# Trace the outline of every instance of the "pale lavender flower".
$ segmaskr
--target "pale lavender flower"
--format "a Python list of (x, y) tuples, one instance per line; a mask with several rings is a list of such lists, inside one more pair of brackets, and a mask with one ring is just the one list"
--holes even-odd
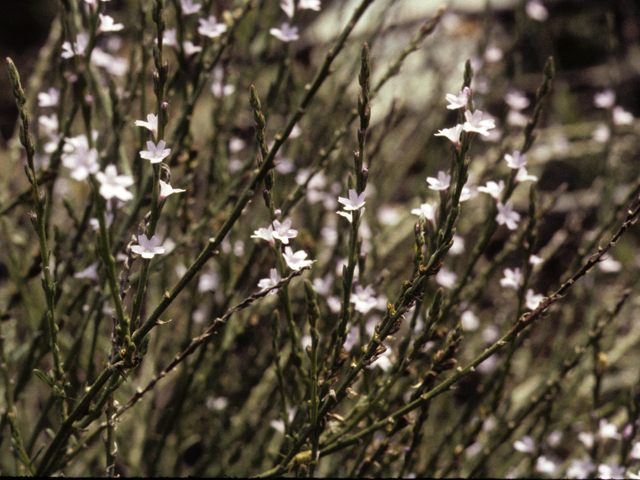
[(594, 95), (594, 105), (598, 108), (608, 109), (613, 107), (616, 99), (616, 95), (614, 91), (610, 89), (606, 89), (605, 91), (599, 92)]
[(88, 37), (85, 33), (81, 33), (76, 36), (76, 40), (72, 45), (69, 41), (65, 41), (62, 45), (63, 53), (60, 55), (64, 58), (71, 58), (76, 55), (83, 55), (87, 46), (88, 42)]
[(170, 46), (176, 48), (178, 47), (177, 38), (177, 33), (175, 28), (171, 28), (164, 31), (163, 38), (163, 45)]
[(531, 255), (529, 258), (529, 263), (535, 267), (535, 266), (540, 264), (544, 262), (544, 259), (536, 255)]
[(96, 282), (100, 279), (99, 278), (97, 269), (99, 264), (97, 262), (90, 265), (83, 270), (74, 274), (74, 278), (81, 279), (86, 278)]
[(540, 22), (547, 20), (549, 14), (547, 10), (541, 2), (537, 0), (530, 0), (525, 6), (525, 11), (528, 16), (533, 19)]
[(618, 465), (618, 462), (612, 461), (610, 465), (602, 464), (599, 465), (597, 470), (598, 472), (598, 478), (603, 479), (620, 479), (624, 478), (626, 467)]
[(500, 281), (501, 286), (504, 288), (512, 288), (516, 290), (519, 288), (522, 280), (522, 273), (520, 268), (510, 269), (508, 268), (503, 270), (504, 276)]
[(446, 94), (446, 99), (449, 103), (446, 108), (452, 110), (463, 108), (465, 108), (471, 95), (470, 87), (465, 87), (456, 94)]
[(183, 46), (185, 57), (189, 57), (201, 51), (202, 51), (202, 47), (197, 45), (195, 45), (189, 40), (187, 40), (183, 42)]
[(622, 436), (618, 433), (617, 428), (615, 424), (608, 422), (606, 418), (602, 418), (599, 422), (598, 437), (602, 439), (620, 439)]
[(85, 179), (90, 175), (96, 174), (100, 168), (98, 161), (98, 153), (95, 148), (89, 149), (80, 147), (75, 149), (73, 153), (64, 153), (62, 156), (62, 162), (65, 167), (71, 169), (71, 177), (76, 180), (81, 181)]
[(155, 136), (157, 135), (158, 127), (158, 119), (156, 115), (152, 114), (147, 114), (147, 121), (137, 120), (134, 122), (136, 126), (147, 128)]
[(192, 14), (197, 13), (201, 8), (201, 4), (198, 3), (194, 4), (192, 0), (181, 0), (181, 5), (182, 15), (186, 16)]
[(162, 180), (160, 180), (159, 183), (160, 188), (159, 197), (159, 201), (161, 201), (167, 198), (168, 196), (173, 194), (185, 192), (187, 190), (181, 189), (175, 189), (170, 185)]
[(608, 126), (603, 123), (599, 123), (596, 127), (592, 133), (592, 137), (596, 142), (601, 143), (605, 143), (609, 140), (611, 136), (611, 132)]
[(59, 104), (59, 100), (60, 94), (59, 90), (52, 87), (46, 92), (39, 92), (37, 96), (38, 102), (39, 107), (57, 107)]
[(279, 239), (285, 245), (289, 243), (289, 239), (297, 237), (298, 231), (290, 228), (292, 223), (290, 219), (286, 219), (281, 223), (277, 220), (273, 220), (273, 238)]
[(305, 10), (306, 9), (310, 10), (319, 11), (321, 10), (321, 0), (299, 0), (298, 4), (298, 8), (301, 10)]
[(445, 267), (443, 267), (437, 274), (435, 278), (436, 283), (446, 288), (452, 288), (455, 286), (457, 279), (457, 275)]
[(461, 325), (464, 331), (473, 331), (477, 330), (480, 324), (478, 317), (470, 310), (467, 310), (461, 314), (460, 321)]
[(293, 0), (282, 0), (280, 4), (280, 6), (289, 19), (293, 17), (295, 10), (295, 5)]
[(135, 253), (142, 256), (142, 258), (147, 259), (151, 259), (156, 255), (165, 253), (165, 248), (159, 245), (159, 240), (157, 236), (153, 235), (149, 240), (145, 234), (138, 235), (138, 245), (131, 246), (131, 250)]
[(475, 110), (472, 114), (468, 109), (465, 113), (465, 117), (466, 121), (463, 125), (463, 130), (467, 132), (473, 132), (478, 133), (484, 136), (489, 136), (489, 130), (495, 128), (495, 123), (493, 119), (482, 119), (483, 112), (479, 110)]
[(144, 159), (148, 159), (152, 164), (159, 163), (170, 154), (171, 149), (165, 149), (166, 144), (165, 144), (164, 140), (160, 140), (156, 146), (152, 141), (147, 141), (147, 151), (141, 151), (140, 156)]
[(92, 50), (91, 63), (96, 66), (103, 68), (110, 74), (116, 76), (122, 76), (128, 72), (128, 63), (126, 59), (120, 57), (116, 57), (104, 51), (97, 47)]
[[(282, 279), (275, 268), (271, 268), (270, 271), (270, 278), (265, 278), (261, 279), (258, 283), (258, 287), (261, 288), (261, 292), (273, 287), (277, 285)], [(269, 291), (269, 295), (275, 294), (277, 291), (276, 289)]]
[(536, 472), (548, 475), (554, 475), (557, 469), (557, 464), (550, 459), (543, 455), (537, 458), (535, 470)]
[(365, 204), (365, 194), (364, 190), (359, 196), (355, 189), (349, 189), (348, 194), (348, 198), (338, 197), (338, 202), (342, 203), (345, 211), (351, 211), (360, 210)]
[(525, 436), (520, 439), (515, 441), (513, 445), (515, 450), (524, 453), (533, 454), (536, 450), (536, 446), (534, 440), (529, 436)]
[(519, 127), (525, 127), (529, 120), (527, 116), (518, 111), (514, 110), (510, 110), (507, 115), (507, 119), (506, 120), (507, 124), (512, 126)]
[(502, 49), (495, 46), (491, 46), (486, 49), (484, 55), (484, 60), (490, 63), (495, 63), (501, 61), (504, 55)]
[(413, 209), (412, 208), (411, 213), (417, 215), (421, 215), (425, 217), (425, 219), (431, 222), (435, 222), (435, 217), (437, 209), (437, 203), (433, 202), (434, 203), (425, 203), (421, 204), (419, 208)]
[(621, 106), (614, 106), (612, 113), (612, 120), (615, 125), (629, 125), (633, 123), (634, 119), (633, 114), (627, 111)]
[(634, 460), (640, 460), (640, 442), (637, 441), (633, 443), (632, 448), (629, 454), (629, 458), (633, 459)]
[(293, 270), (299, 270), (303, 268), (312, 264), (314, 262), (311, 260), (306, 260), (307, 254), (305, 251), (301, 250), (294, 253), (291, 248), (292, 247), (286, 246), (283, 255), (283, 257), (288, 266)]
[(222, 34), (227, 31), (227, 26), (223, 23), (217, 23), (215, 16), (211, 16), (207, 19), (197, 19), (200, 24), (197, 30), (200, 35), (206, 36), (210, 38), (214, 38), (218, 37)]
[(505, 101), (511, 109), (519, 111), (527, 108), (530, 104), (530, 100), (525, 96), (523, 92), (514, 90), (510, 92), (505, 95)]
[(450, 187), (451, 176), (448, 174), (446, 174), (442, 171), (438, 171), (437, 178), (431, 177), (427, 177), (426, 181), (429, 185), (429, 188), (438, 191), (445, 190)]
[(501, 180), (497, 183), (491, 180), (487, 182), (486, 186), (481, 186), (476, 189), (479, 191), (491, 195), (494, 199), (498, 200), (503, 190), (505, 185), (503, 180)]
[(377, 305), (378, 301), (371, 286), (364, 288), (360, 285), (356, 285), (355, 291), (351, 296), (350, 302), (354, 304), (354, 308), (359, 312), (365, 314)]
[(497, 223), (501, 225), (505, 224), (510, 230), (517, 230), (517, 223), (521, 218), (520, 214), (514, 211), (512, 204), (503, 205), (502, 203), (498, 202), (497, 207), (499, 212), (496, 218)]
[(262, 239), (268, 241), (272, 245), (276, 244), (275, 243), (273, 226), (270, 225), (266, 228), (260, 228), (255, 231), (251, 238), (257, 238)]
[(528, 289), (526, 293), (525, 302), (525, 307), (531, 310), (535, 310), (543, 299), (544, 299), (544, 295), (540, 294), (535, 294), (532, 289)]
[(576, 479), (584, 478), (588, 478), (591, 473), (595, 470), (595, 467), (589, 458), (579, 460), (574, 458), (566, 472), (566, 477)]
[(505, 154), (504, 158), (506, 161), (509, 168), (517, 169), (523, 167), (527, 164), (527, 154), (520, 154), (520, 150), (515, 150), (512, 155), (508, 153)]
[(98, 33), (115, 32), (119, 31), (124, 29), (124, 25), (120, 23), (115, 23), (114, 19), (110, 16), (99, 13), (100, 23), (98, 27)]
[(293, 27), (287, 22), (283, 22), (280, 28), (270, 28), (270, 34), (282, 41), (286, 43), (292, 41), (299, 40), (298, 28), (294, 26)]
[(463, 129), (463, 124), (459, 124), (450, 128), (446, 128), (438, 131), (434, 136), (443, 136), (449, 139), (456, 148), (460, 145), (460, 136)]
[(133, 194), (125, 189), (134, 183), (133, 177), (130, 175), (118, 175), (115, 165), (108, 165), (105, 170), (105, 172), (96, 172), (96, 178), (101, 184), (99, 191), (100, 195), (107, 200), (115, 198), (125, 202), (133, 199)]
[(517, 172), (515, 177), (514, 179), (517, 183), (521, 183), (527, 181), (531, 181), (535, 182), (538, 180), (537, 176), (531, 175), (530, 175), (525, 167), (521, 167)]

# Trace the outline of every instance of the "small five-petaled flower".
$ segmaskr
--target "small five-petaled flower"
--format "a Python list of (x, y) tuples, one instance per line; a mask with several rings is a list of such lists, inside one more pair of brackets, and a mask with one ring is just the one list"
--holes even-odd
[(131, 246), (131, 250), (135, 253), (142, 256), (142, 258), (149, 259), (153, 258), (157, 254), (161, 254), (165, 253), (165, 248), (158, 245), (159, 241), (158, 237), (154, 235), (149, 240), (145, 234), (138, 235), (138, 245)]

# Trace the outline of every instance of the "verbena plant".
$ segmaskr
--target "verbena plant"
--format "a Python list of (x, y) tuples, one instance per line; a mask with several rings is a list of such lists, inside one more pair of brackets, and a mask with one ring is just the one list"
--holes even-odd
[[(386, 43), (384, 17), (354, 38), (354, 29), (374, 0), (356, 1), (327, 44), (299, 47), (303, 28), (321, 14), (320, 0), (246, 1), (133, 1), (113, 13), (107, 0), (64, 0), (30, 84), (23, 84), (11, 59), (6, 64), (19, 110), (19, 149), (4, 153), (5, 163), (22, 159), (28, 183), (5, 171), (0, 209), (5, 277), (0, 293), (3, 408), (0, 424), (2, 473), (39, 475), (360, 476), (635, 476), (639, 457), (637, 372), (624, 361), (639, 338), (632, 330), (637, 273), (612, 259), (611, 249), (639, 216), (638, 183), (617, 179), (611, 152), (625, 131), (611, 91), (595, 99), (609, 113), (604, 145), (600, 209), (588, 229), (578, 216), (541, 242), (536, 238), (566, 194), (564, 187), (538, 195), (532, 149), (552, 87), (555, 66), (551, 57), (539, 75), (537, 91), (477, 90), (471, 61), (458, 71), (458, 91), (446, 94), (444, 69), (420, 112), (395, 103), (376, 114), (388, 81), (403, 85), (402, 64), (435, 37), (444, 11), (423, 20), (393, 58), (375, 59)], [(510, 105), (510, 125), (501, 130), (483, 108)], [(541, 15), (539, 2), (528, 2), (529, 16)], [(613, 191), (616, 180), (625, 185), (622, 198)], [(634, 257), (629, 241), (620, 258)]]

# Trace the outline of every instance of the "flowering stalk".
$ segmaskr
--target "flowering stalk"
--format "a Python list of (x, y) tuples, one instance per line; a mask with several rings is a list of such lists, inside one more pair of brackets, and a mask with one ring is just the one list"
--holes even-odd
[(66, 383), (61, 361), (58, 340), (58, 326), (55, 320), (55, 307), (56, 285), (52, 277), (50, 267), (50, 253), (47, 241), (46, 227), (47, 207), (46, 196), (40, 194), (36, 178), (34, 163), (35, 149), (33, 139), (29, 131), (31, 121), (30, 116), (25, 106), (26, 102), (26, 95), (21, 85), (19, 74), (12, 60), (8, 57), (6, 60), (13, 93), (15, 97), (21, 120), (20, 131), (20, 141), (25, 149), (27, 160), (25, 171), (31, 186), (35, 208), (35, 213), (30, 214), (32, 222), (38, 237), (43, 272), (42, 287), (45, 293), (47, 308), (47, 326), (53, 359), (53, 393), (57, 397), (61, 415), (66, 419), (67, 411), (67, 404), (64, 391)]
[[(361, 212), (360, 208), (352, 208), (351, 213), (348, 259), (348, 265), (342, 269), (342, 289), (343, 287), (341, 318), (337, 328), (337, 334), (335, 343), (332, 348), (333, 354), (330, 370), (334, 373), (339, 366), (339, 361), (347, 332), (347, 326), (351, 318), (351, 293), (353, 286), (353, 278), (356, 265), (360, 256), (360, 251), (358, 237), (358, 232)], [(361, 89), (357, 103), (357, 109), (360, 120), (360, 127), (357, 133), (358, 151), (354, 151), (354, 161), (355, 185), (350, 185), (349, 189), (354, 188), (358, 198), (364, 194), (368, 173), (363, 164), (365, 155), (365, 140), (366, 130), (369, 125), (371, 114), (371, 109), (369, 105), (371, 68), (370, 63), (369, 46), (364, 42), (361, 54), (361, 68), (358, 78)]]

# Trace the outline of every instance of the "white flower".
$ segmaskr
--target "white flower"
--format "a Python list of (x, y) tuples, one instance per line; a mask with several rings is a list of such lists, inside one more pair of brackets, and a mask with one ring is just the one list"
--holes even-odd
[(446, 108), (452, 110), (463, 108), (465, 108), (471, 95), (471, 90), (467, 87), (462, 88), (464, 89), (455, 94), (446, 94), (446, 99), (449, 103)]
[(178, 47), (176, 30), (175, 28), (171, 28), (164, 31), (163, 38), (163, 45), (170, 46), (176, 48)]
[(511, 230), (517, 230), (517, 223), (521, 218), (519, 213), (513, 211), (513, 205), (511, 204), (504, 205), (498, 201), (497, 207), (499, 212), (496, 218), (497, 223), (501, 225), (506, 224), (507, 228)]
[[(224, 86), (222, 82), (224, 78), (224, 70), (220, 67), (215, 67), (213, 74), (214, 79), (211, 86), (211, 90), (213, 94), (216, 98), (220, 98), (232, 94), (235, 90), (235, 86), (230, 84), (225, 85)], [(231, 146), (231, 140), (230, 143)]]
[(435, 222), (435, 217), (437, 209), (437, 203), (433, 202), (434, 203), (427, 203), (421, 204), (419, 208), (413, 209), (411, 211), (412, 214), (419, 215), (424, 215), (425, 219), (431, 222)]
[(443, 266), (437, 274), (435, 278), (436, 283), (446, 288), (453, 288), (457, 280), (457, 275), (453, 272), (444, 267)]
[(147, 151), (141, 151), (140, 156), (144, 159), (148, 159), (152, 164), (159, 163), (170, 154), (170, 149), (165, 149), (165, 144), (164, 140), (160, 140), (156, 146), (152, 141), (147, 141)]
[(640, 442), (637, 441), (633, 443), (632, 448), (629, 454), (629, 458), (633, 459), (634, 460), (640, 460)]
[(493, 119), (488, 119), (482, 120), (483, 112), (479, 110), (475, 110), (472, 114), (468, 109), (465, 113), (465, 117), (466, 121), (463, 125), (463, 130), (467, 132), (475, 132), (485, 136), (489, 135), (489, 130), (495, 128), (495, 123)]
[[(282, 279), (275, 268), (271, 268), (270, 271), (270, 278), (265, 278), (261, 279), (258, 283), (258, 287), (261, 288), (261, 291), (264, 291), (277, 285)], [(276, 289), (269, 291), (270, 295), (276, 293)]]
[(275, 244), (273, 226), (269, 224), (268, 228), (260, 228), (253, 233), (250, 238), (259, 238), (267, 241), (273, 245)]
[(513, 446), (515, 450), (523, 453), (527, 453), (531, 454), (535, 452), (536, 448), (534, 440), (529, 436), (525, 436), (520, 439), (514, 442)]
[(115, 165), (108, 165), (105, 170), (105, 172), (96, 172), (96, 178), (101, 184), (99, 192), (106, 200), (117, 198), (122, 201), (127, 201), (133, 199), (133, 194), (125, 189), (134, 183), (133, 177), (130, 175), (118, 175)]
[(537, 21), (542, 22), (548, 19), (548, 12), (542, 3), (537, 0), (530, 0), (525, 6), (525, 10), (527, 15), (531, 18)]
[(83, 270), (74, 274), (74, 278), (81, 279), (86, 278), (96, 282), (100, 279), (97, 273), (98, 264), (97, 262), (90, 265)]
[(633, 115), (620, 106), (615, 106), (612, 111), (613, 121), (614, 125), (628, 125), (633, 123), (634, 119)]
[(142, 258), (149, 259), (153, 258), (157, 254), (161, 254), (165, 253), (165, 248), (158, 245), (159, 241), (158, 237), (155, 235), (148, 239), (146, 235), (143, 234), (138, 236), (138, 245), (131, 246), (131, 250), (135, 253), (142, 256)]
[(606, 89), (605, 91), (599, 92), (594, 95), (594, 105), (598, 108), (608, 109), (613, 107), (616, 99), (616, 95), (614, 91), (610, 89)]
[(98, 33), (111, 32), (116, 32), (124, 29), (124, 25), (120, 23), (114, 23), (114, 19), (110, 16), (99, 13), (100, 23), (98, 29)]
[(172, 186), (160, 179), (159, 183), (160, 188), (159, 197), (159, 201), (161, 201), (166, 198), (170, 195), (177, 193), (181, 193), (187, 191), (183, 189), (175, 189), (171, 187)]
[(371, 286), (364, 288), (360, 285), (356, 285), (355, 291), (351, 296), (350, 303), (354, 303), (354, 308), (359, 312), (365, 314), (377, 305), (378, 301)]
[(460, 194), (459, 202), (463, 202), (469, 199), (473, 196), (475, 196), (475, 192), (472, 191), (469, 187), (465, 186), (464, 185)]
[(446, 174), (442, 171), (438, 171), (437, 178), (431, 177), (427, 177), (426, 181), (429, 185), (429, 188), (435, 190), (445, 190), (450, 187), (451, 176), (448, 174)]
[(514, 110), (509, 110), (506, 121), (509, 125), (517, 127), (525, 127), (529, 120), (527, 116), (518, 111)]
[(443, 136), (449, 139), (455, 147), (459, 146), (460, 142), (460, 135), (463, 130), (463, 124), (459, 124), (453, 127), (444, 129), (437, 131), (439, 132), (433, 135), (438, 136)]
[(147, 114), (147, 121), (136, 120), (134, 125), (146, 128), (151, 131), (151, 133), (155, 136), (157, 135), (158, 125), (158, 119), (156, 115), (152, 114)]
[(525, 302), (525, 307), (531, 310), (535, 310), (543, 299), (544, 299), (544, 295), (540, 294), (535, 294), (532, 289), (528, 289), (526, 293)]
[(498, 200), (503, 190), (505, 185), (503, 180), (500, 180), (499, 183), (492, 181), (488, 181), (485, 187), (480, 186), (476, 189), (480, 192), (486, 193), (490, 195), (495, 199)]
[(190, 0), (181, 0), (181, 5), (182, 15), (186, 16), (192, 14), (197, 13), (201, 8), (201, 4), (197, 3), (195, 4)]
[(38, 117), (38, 123), (40, 128), (40, 132), (44, 137), (44, 135), (52, 137), (55, 136), (57, 141), (57, 133), (59, 126), (56, 114), (53, 114), (49, 116), (42, 115)]
[(458, 255), (462, 254), (465, 250), (465, 242), (463, 238), (457, 235), (453, 235), (453, 243), (450, 249), (449, 250), (449, 254), (452, 255)]
[(468, 311), (463, 312), (461, 316), (460, 321), (462, 327), (464, 331), (476, 331), (480, 324), (478, 317), (470, 310), (466, 310)]
[(518, 289), (521, 283), (522, 278), (522, 274), (520, 268), (516, 268), (513, 270), (508, 268), (503, 270), (504, 276), (500, 281), (501, 286), (504, 288), (512, 288), (516, 290)]
[(588, 478), (591, 472), (592, 472), (596, 469), (590, 459), (581, 459), (583, 460), (574, 459), (569, 467), (566, 472), (567, 477), (576, 479), (583, 478)]
[(607, 421), (608, 420), (604, 418), (599, 421), (598, 437), (602, 439), (608, 438), (613, 439), (620, 439), (621, 435), (618, 433), (617, 428), (614, 424)]
[(273, 238), (279, 239), (285, 245), (289, 243), (289, 239), (297, 237), (298, 231), (290, 228), (292, 223), (290, 219), (286, 219), (282, 224), (277, 220), (273, 220)]
[(95, 47), (92, 52), (91, 61), (92, 64), (105, 69), (110, 75), (121, 76), (128, 72), (128, 62), (123, 58), (113, 56), (97, 47)]
[(270, 34), (274, 36), (280, 40), (286, 43), (292, 41), (299, 40), (298, 28), (294, 26), (292, 28), (288, 22), (283, 22), (280, 29), (276, 28), (270, 28)]
[(293, 17), (295, 9), (295, 5), (293, 0), (282, 0), (280, 4), (280, 6), (285, 13), (288, 17), (290, 19)]
[(365, 194), (364, 190), (359, 196), (355, 189), (349, 189), (348, 194), (348, 198), (338, 197), (338, 202), (342, 203), (345, 211), (353, 211), (361, 209), (365, 204)]
[(608, 126), (600, 122), (596, 127), (592, 133), (592, 137), (596, 142), (601, 143), (606, 143), (610, 138), (611, 134), (610, 130)]
[(537, 176), (531, 175), (529, 175), (527, 170), (525, 167), (521, 167), (516, 174), (515, 178), (514, 180), (519, 183), (526, 181), (531, 181), (535, 182), (538, 180)]
[(530, 105), (529, 99), (525, 96), (523, 92), (519, 91), (511, 91), (505, 95), (505, 102), (514, 110), (520, 111), (526, 108)]
[(197, 19), (200, 24), (197, 30), (200, 35), (206, 36), (210, 38), (214, 38), (218, 37), (227, 30), (227, 26), (223, 23), (216, 23), (216, 16), (211, 16), (207, 19)]
[(545, 474), (549, 475), (553, 475), (557, 468), (557, 464), (543, 455), (537, 458), (535, 470), (536, 472)]
[(41, 92), (37, 94), (38, 102), (39, 107), (57, 107), (59, 103), (59, 99), (60, 95), (59, 90), (53, 88), (49, 88), (48, 92)]
[(484, 54), (484, 58), (487, 62), (492, 63), (498, 62), (502, 60), (504, 55), (502, 49), (495, 46), (491, 46), (486, 49)]
[(316, 11), (320, 11), (321, 9), (321, 1), (319, 0), (299, 0), (298, 5), (299, 9), (303, 10), (307, 9)]
[(69, 41), (65, 41), (62, 45), (63, 53), (60, 55), (64, 58), (71, 58), (76, 55), (83, 55), (87, 46), (88, 42), (88, 36), (83, 33), (76, 35), (76, 40), (72, 46)]
[(508, 166), (513, 169), (518, 169), (526, 165), (526, 154), (521, 154), (519, 150), (514, 150), (513, 155), (509, 154), (505, 154), (504, 158)]
[(535, 266), (544, 262), (544, 259), (536, 255), (531, 255), (529, 258), (529, 263), (535, 267)]
[(291, 247), (287, 246), (283, 254), (285, 261), (289, 267), (293, 270), (299, 270), (303, 268), (312, 264), (314, 262), (311, 260), (306, 260), (307, 255), (305, 251), (301, 250), (297, 252), (293, 253)]
[(614, 460), (610, 465), (602, 464), (598, 466), (598, 478), (605, 479), (620, 479), (624, 478), (625, 473), (626, 469), (624, 466), (619, 466)]
[(183, 42), (183, 47), (185, 56), (188, 57), (193, 55), (203, 50), (201, 46), (194, 45), (190, 40), (187, 40)]
[(75, 149), (74, 153), (66, 153), (62, 155), (62, 162), (65, 167), (71, 169), (71, 177), (79, 181), (86, 179), (91, 174), (95, 174), (99, 171), (100, 167), (98, 163), (98, 151), (94, 148), (89, 150), (81, 147)]

